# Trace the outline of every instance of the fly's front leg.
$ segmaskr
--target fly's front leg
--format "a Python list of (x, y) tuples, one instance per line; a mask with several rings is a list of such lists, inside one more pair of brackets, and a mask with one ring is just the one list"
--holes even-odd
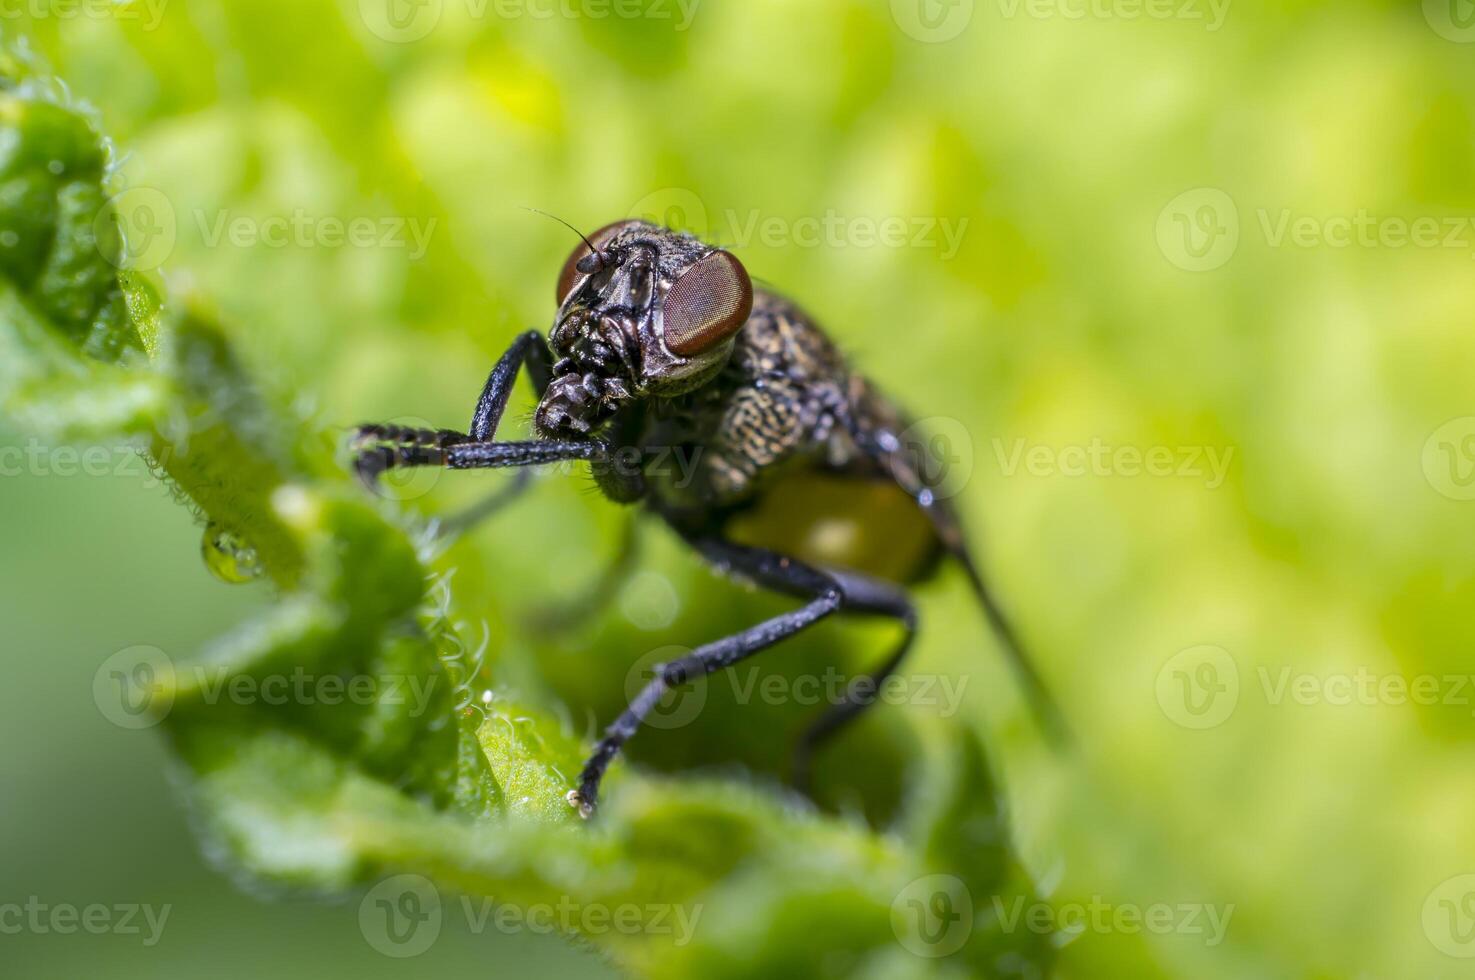
[(438, 430), (413, 428), (389, 424), (360, 425), (355, 431), (351, 444), (354, 454), (353, 467), (361, 481), (372, 489), (381, 475), (391, 469), (443, 464), (446, 449), (469, 439), (465, 434), (446, 429)]
[[(531, 330), (519, 336), (494, 366), (483, 389), (472, 417), (470, 431), (416, 429), (393, 425), (363, 425), (356, 430), (352, 443), (355, 455), (354, 468), (361, 479), (371, 488), (385, 471), (397, 468), (450, 465), (448, 451), (453, 446), (476, 443), (490, 443), (494, 438), (520, 369), (526, 365), (536, 395), (540, 397), (546, 391), (551, 373), (548, 350), (540, 333)], [(497, 497), (500, 503), (512, 495), (501, 490)], [(514, 485), (513, 493), (527, 484), (520, 478)], [(484, 516), (485, 507), (478, 507), (469, 512)]]
[(489, 376), (472, 417), (469, 434), (474, 441), (489, 441), (494, 438), (520, 368), (526, 364), (536, 397), (542, 398), (552, 380), (549, 350), (541, 334), (536, 331), (528, 331), (517, 338), (494, 367)]

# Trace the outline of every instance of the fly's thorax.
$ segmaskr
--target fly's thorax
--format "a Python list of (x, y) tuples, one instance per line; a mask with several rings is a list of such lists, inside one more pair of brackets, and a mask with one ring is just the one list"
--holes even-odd
[(642, 221), (624, 221), (599, 230), (569, 256), (558, 282), (559, 313), (549, 339), (555, 360), (552, 382), (534, 417), (538, 431), (548, 437), (587, 437), (631, 399), (669, 398), (703, 386), (722, 370), (732, 352), (734, 338), (751, 312), (754, 293), (746, 271), (735, 257), (689, 236)]

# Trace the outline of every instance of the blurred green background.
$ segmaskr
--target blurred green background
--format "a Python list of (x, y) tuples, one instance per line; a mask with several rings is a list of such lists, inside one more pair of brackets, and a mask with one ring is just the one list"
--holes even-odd
[[(551, 322), (554, 279), (573, 237), (526, 207), (547, 209), (587, 229), (634, 213), (675, 221), (734, 248), (755, 275), (803, 301), (872, 377), (947, 437), (976, 543), (1081, 739), (1074, 761), (1046, 754), (955, 575), (926, 590), (916, 668), (968, 677), (964, 711), (986, 720), (1024, 858), (1058, 904), (1210, 906), (1231, 919), (1222, 944), (1193, 929), (1089, 928), (1061, 953), (1063, 977), (1470, 977), (1475, 860), (1475, 553), (1468, 534), (1474, 514), (1475, 28), (1464, 0), (1421, 3), (1044, 0), (685, 0), (608, 6), (596, 0), (156, 0), (118, 5), (0, 2), (0, 31), (25, 36), (123, 148), (126, 187), (165, 203), (142, 262), (213, 303), (255, 372), (306, 415), (333, 424), (407, 416), (461, 426), (490, 364), (517, 331)], [(170, 791), (170, 766), (158, 737), (114, 728), (91, 701), (92, 673), (111, 652), (139, 643), (187, 653), (272, 599), (264, 586), (230, 587), (209, 577), (198, 557), (200, 527), (119, 450), (104, 472), (73, 476), (51, 446), (0, 479), (0, 618), (6, 638), (0, 902), (172, 902), (165, 939), (152, 949), (127, 936), (0, 935), (10, 976), (368, 976), (405, 972), (362, 941), (353, 904), (265, 903), (208, 868)], [(494, 653), (581, 712), (608, 721), (635, 656), (668, 643), (695, 643), (783, 606), (713, 582), (654, 528), (649, 558), (604, 619), (572, 639), (538, 640), (517, 624), (520, 610), (578, 589), (618, 538), (619, 515), (576, 480), (551, 479), (452, 552), (460, 597), (482, 595)], [(454, 927), (412, 970), (609, 972), (593, 955), (539, 935), (460, 935)], [(702, 741), (703, 727), (636, 740), (636, 760), (671, 769), (738, 761), (761, 773), (780, 770), (789, 713), (742, 743)], [(860, 663), (881, 647), (872, 629), (828, 628), (792, 656)], [(486, 483), (450, 475), (401, 490), (407, 506), (433, 513), (473, 500)], [(884, 751), (895, 719), (874, 718), (858, 736), (855, 766)]]

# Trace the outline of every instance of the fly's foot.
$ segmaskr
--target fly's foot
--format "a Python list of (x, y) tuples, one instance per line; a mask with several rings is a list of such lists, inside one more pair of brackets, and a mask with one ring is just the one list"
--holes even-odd
[(364, 484), (372, 489), (381, 475), (389, 469), (406, 466), (444, 465), (444, 450), (448, 447), (467, 440), (466, 435), (450, 430), (421, 429), (389, 424), (357, 426), (349, 440), (349, 448), (354, 458), (353, 463), (355, 471)]
[(586, 820), (592, 817), (595, 810), (595, 803), (591, 800), (586, 799), (579, 789), (570, 790), (566, 797), (567, 802), (577, 810), (581, 818)]

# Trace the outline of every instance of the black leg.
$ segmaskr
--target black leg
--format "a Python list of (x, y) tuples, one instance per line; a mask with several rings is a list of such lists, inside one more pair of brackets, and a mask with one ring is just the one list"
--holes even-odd
[(610, 764), (666, 692), (693, 677), (712, 673), (733, 665), (809, 627), (843, 608), (899, 615), (904, 607), (910, 620), (910, 605), (892, 586), (858, 576), (822, 571), (792, 558), (763, 549), (741, 546), (716, 538), (691, 538), (687, 539), (717, 568), (784, 593), (807, 598), (805, 606), (696, 649), (691, 653), (657, 669), (657, 675), (607, 730), (580, 774), (578, 788), (570, 792), (569, 800), (587, 818), (597, 806), (599, 785)]
[(393, 425), (360, 425), (355, 432), (352, 442), (355, 455), (353, 464), (356, 473), (364, 484), (372, 489), (381, 475), (390, 469), (426, 465), (439, 465), (443, 462), (445, 450), (467, 439), (466, 435), (450, 430), (415, 429)]
[[(839, 585), (843, 593), (845, 611), (881, 615), (896, 619), (904, 628), (904, 636), (893, 651), (876, 671), (856, 678), (847, 688), (844, 700), (827, 708), (804, 732), (796, 745), (792, 764), (791, 781), (795, 788), (809, 796), (813, 757), (818, 748), (874, 703), (881, 683), (897, 670), (912, 646), (917, 622), (915, 608), (904, 590), (894, 584), (856, 573), (827, 569), (823, 573)], [(776, 591), (794, 593), (789, 583), (781, 577), (765, 574), (765, 570), (760, 567), (752, 571), (736, 570), (753, 578), (756, 584)], [(724, 555), (710, 551), (699, 542), (697, 546), (709, 559), (721, 565)]]
[[(354, 437), (355, 456), (354, 467), (361, 480), (372, 488), (380, 476), (389, 469), (417, 466), (449, 465), (448, 450), (454, 445), (491, 442), (505, 410), (519, 370), (526, 365), (536, 395), (541, 396), (547, 388), (551, 372), (547, 348), (539, 332), (530, 331), (519, 336), (492, 369), (474, 411), (469, 434), (449, 430), (423, 430), (391, 425), (367, 425), (359, 427)], [(519, 474), (511, 486), (465, 512), (450, 519), (443, 526), (443, 534), (460, 532), (517, 496), (529, 484), (524, 474)]]
[(460, 433), (425, 430), (393, 430), (386, 427), (362, 427), (360, 438), (394, 438), (393, 442), (380, 446), (360, 449), (355, 465), (360, 476), (369, 484), (388, 468), (410, 466), (443, 466), (453, 469), (487, 469), (524, 467), (567, 461), (585, 461), (606, 465), (613, 455), (609, 445), (601, 441), (473, 442)]
[(606, 461), (610, 455), (608, 444), (598, 441), (572, 441), (537, 440), (517, 442), (462, 442), (446, 447), (441, 463), (452, 469), (488, 469), (522, 467), (569, 461)]
[(490, 373), (473, 415), (469, 431), (470, 439), (486, 443), (494, 438), (520, 368), (526, 364), (535, 394), (541, 398), (550, 384), (551, 371), (548, 348), (539, 332), (529, 331), (519, 336), (499, 360)]

